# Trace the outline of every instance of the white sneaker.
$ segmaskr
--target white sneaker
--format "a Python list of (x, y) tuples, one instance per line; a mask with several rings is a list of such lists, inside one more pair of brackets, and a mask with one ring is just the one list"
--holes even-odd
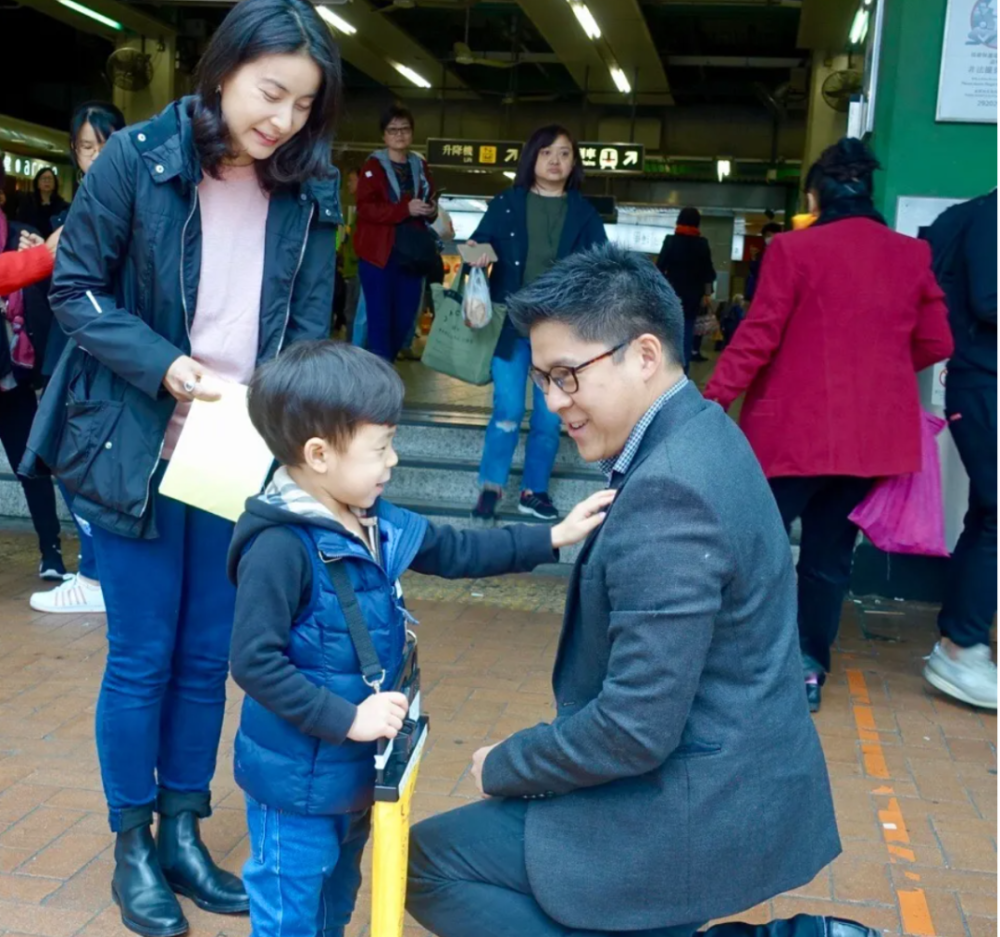
[(105, 613), (106, 609), (101, 587), (92, 585), (76, 574), (51, 591), (34, 593), (30, 598), (30, 607), (36, 611), (55, 614)]
[(956, 656), (952, 657), (938, 642), (935, 646), (924, 669), (924, 677), (933, 686), (947, 695), (971, 705), (987, 709), (997, 710), (997, 667), (992, 659), (990, 647), (981, 644), (968, 648), (959, 648), (955, 645)]

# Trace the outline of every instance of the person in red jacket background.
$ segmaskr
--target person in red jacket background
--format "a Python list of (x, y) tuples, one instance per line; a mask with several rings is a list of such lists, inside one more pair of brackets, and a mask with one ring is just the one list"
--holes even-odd
[(811, 211), (819, 213), (816, 223), (807, 229), (776, 236), (768, 248), (752, 308), (720, 360), (704, 394), (727, 408), (745, 391), (740, 423), (765, 471), (787, 528), (799, 517), (803, 524), (798, 572), (799, 630), (810, 708), (816, 712), (849, 581), (857, 529), (847, 517), (868, 493), (874, 479), (918, 471), (921, 467), (921, 415), (916, 373), (950, 356), (953, 346), (943, 294), (934, 277), (928, 244), (891, 231), (872, 203), (872, 174), (880, 166), (870, 150), (858, 140), (846, 138), (826, 150), (807, 175), (806, 188)]
[(414, 258), (405, 252), (398, 233), (402, 227), (409, 228), (408, 247), (420, 238), (433, 239), (429, 226), (437, 214), (434, 183), (428, 167), (420, 156), (409, 151), (413, 141), (414, 121), (411, 111), (397, 104), (389, 107), (382, 116), (380, 123), (386, 148), (373, 153), (361, 168), (356, 194), (357, 214), (354, 248), (359, 260), (359, 272), (367, 313), (369, 350), (390, 362), (394, 361), (407, 340), (418, 312), (423, 291), (423, 274), (414, 268)]

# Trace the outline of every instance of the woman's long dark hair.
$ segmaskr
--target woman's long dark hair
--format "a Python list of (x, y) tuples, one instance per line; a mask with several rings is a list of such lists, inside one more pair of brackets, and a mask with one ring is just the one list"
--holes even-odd
[(111, 135), (126, 126), (125, 118), (119, 108), (110, 102), (95, 100), (82, 103), (74, 110), (70, 124), (70, 155), (74, 165), (78, 169), (76, 154), (76, 145), (83, 126), (89, 123), (102, 144), (107, 142)]
[(572, 134), (565, 127), (555, 124), (542, 127), (535, 131), (528, 140), (522, 152), (513, 186), (530, 190), (536, 181), (535, 168), (539, 153), (544, 149), (552, 145), (559, 136), (565, 136), (570, 142), (573, 149), (574, 163), (572, 171), (565, 184), (565, 191), (582, 188), (584, 172), (578, 145)]
[(231, 156), (231, 143), (221, 108), (220, 86), (238, 68), (265, 55), (307, 53), (323, 75), (305, 126), (267, 160), (254, 163), (261, 183), (266, 190), (298, 184), (312, 178), (321, 178), (331, 173), (331, 146), (342, 86), (342, 75), (340, 54), (328, 28), (307, 0), (239, 0), (215, 33), (197, 68), (197, 94), (193, 112), (195, 141), (202, 167), (209, 175), (216, 176), (225, 159)]
[(816, 192), (821, 209), (845, 200), (871, 200), (873, 192), (873, 172), (882, 167), (868, 146), (858, 139), (845, 137), (825, 150), (810, 169), (806, 177), (805, 190)]

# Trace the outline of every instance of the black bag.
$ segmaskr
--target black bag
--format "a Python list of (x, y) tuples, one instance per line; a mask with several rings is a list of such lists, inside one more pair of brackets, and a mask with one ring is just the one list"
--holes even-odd
[(424, 277), (432, 275), (440, 261), (436, 237), (430, 228), (424, 223), (415, 224), (409, 221), (397, 225), (395, 232), (395, 244), (394, 249), (397, 261), (402, 271), (410, 275)]

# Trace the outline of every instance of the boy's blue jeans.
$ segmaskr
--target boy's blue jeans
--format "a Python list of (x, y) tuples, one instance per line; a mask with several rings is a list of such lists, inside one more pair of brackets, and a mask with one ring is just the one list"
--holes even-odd
[[(491, 484), (502, 488), (506, 484), (519, 438), (521, 422), (525, 412), (525, 390), (531, 362), (531, 348), (527, 339), (519, 338), (510, 360), (494, 357), (491, 368), (494, 385), (493, 413), (487, 428), (479, 475), (480, 486)], [(548, 491), (550, 478), (559, 446), (561, 421), (559, 416), (551, 413), (546, 406), (544, 393), (533, 386), (533, 407), (526, 448), (522, 489), (539, 493)]]
[(361, 881), (361, 861), (364, 848), (370, 834), (371, 812), (331, 816), (309, 816), (283, 812), (246, 797), (250, 855), (243, 869), (243, 881), (249, 897), (253, 937), (342, 937), (352, 915)]

